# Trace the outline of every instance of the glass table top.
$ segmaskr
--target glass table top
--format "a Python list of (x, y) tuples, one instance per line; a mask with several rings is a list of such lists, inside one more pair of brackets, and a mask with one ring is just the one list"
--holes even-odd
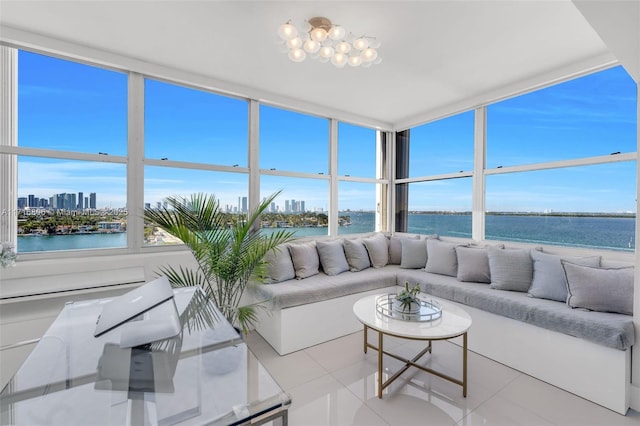
[(144, 348), (120, 348), (120, 332), (117, 328), (97, 338), (93, 337), (95, 325), (106, 299), (68, 303), (0, 395), (0, 424), (56, 425), (193, 424), (237, 424), (263, 414), (287, 408), (291, 401), (251, 352), (238, 333), (211, 303), (205, 311), (197, 305), (203, 300), (201, 292), (195, 288), (176, 289), (174, 299), (184, 328), (176, 337), (155, 342)]

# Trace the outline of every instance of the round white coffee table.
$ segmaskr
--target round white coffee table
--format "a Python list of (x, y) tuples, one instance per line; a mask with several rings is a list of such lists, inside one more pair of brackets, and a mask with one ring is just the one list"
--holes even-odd
[[(388, 295), (382, 294), (367, 296), (357, 301), (353, 306), (353, 310), (357, 318), (364, 326), (364, 351), (366, 354), (368, 348), (378, 351), (378, 397), (382, 398), (383, 389), (389, 385), (405, 371), (412, 366), (429, 373), (462, 386), (464, 398), (467, 393), (467, 333), (472, 323), (471, 317), (461, 308), (449, 302), (421, 293), (418, 298), (435, 301), (442, 307), (442, 313), (440, 317), (431, 321), (409, 321), (390, 317), (381, 313), (377, 306), (378, 299)], [(416, 363), (424, 354), (432, 352), (432, 340), (448, 340), (459, 336), (463, 336), (463, 355), (462, 380), (444, 374)], [(428, 341), (427, 347), (410, 360), (384, 350), (383, 341), (383, 335), (393, 336), (407, 339)], [(406, 363), (403, 367), (383, 383), (383, 355), (387, 355)], [(369, 328), (378, 332), (378, 347), (368, 343), (367, 337)]]

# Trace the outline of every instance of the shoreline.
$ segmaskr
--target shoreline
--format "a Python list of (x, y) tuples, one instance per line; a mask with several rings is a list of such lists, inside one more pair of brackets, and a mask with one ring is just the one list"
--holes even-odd
[[(635, 247), (635, 219), (630, 215), (572, 215), (552, 213), (548, 214), (509, 214), (500, 215), (487, 215), (486, 236), (488, 240), (516, 241), (537, 244), (564, 245), (574, 247), (623, 251), (632, 251)], [(42, 235), (18, 235), (18, 250), (22, 253), (38, 251), (46, 251), (118, 247), (126, 247), (126, 232), (103, 232)], [(446, 236), (471, 238), (471, 215), (434, 213), (423, 213), (417, 214), (410, 212), (407, 232), (419, 234), (439, 234)], [(375, 219), (373, 212), (351, 213), (351, 226), (339, 226), (338, 235), (373, 232)], [(261, 228), (262, 232), (268, 233), (286, 230), (295, 231), (295, 237), (304, 237), (314, 235), (327, 235), (326, 227), (298, 227), (293, 226), (284, 228)], [(153, 234), (145, 238), (144, 246), (154, 246), (180, 244), (179, 240), (157, 229)], [(63, 235), (70, 238), (50, 238)], [(49, 238), (30, 238), (36, 236)]]

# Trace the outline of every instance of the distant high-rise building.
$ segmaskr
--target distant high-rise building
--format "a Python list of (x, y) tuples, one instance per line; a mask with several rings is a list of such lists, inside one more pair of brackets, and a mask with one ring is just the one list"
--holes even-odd
[(289, 200), (285, 200), (285, 213), (287, 213), (291, 211), (290, 202)]
[(306, 211), (305, 208), (305, 201), (303, 200), (301, 201), (300, 202), (300, 212), (304, 212)]
[(90, 193), (89, 198), (89, 208), (92, 209), (96, 209), (97, 207), (96, 193), (94, 192), (95, 193)]
[(156, 205), (156, 207), (159, 211), (162, 207), (162, 203), (161, 202), (157, 202)]
[(29, 194), (28, 197), (28, 207), (37, 207), (37, 204), (35, 195), (31, 194)]
[(270, 212), (276, 212), (276, 206), (275, 202), (271, 202), (270, 207)]
[(84, 199), (83, 192), (78, 192), (78, 203), (76, 206), (76, 207), (78, 210), (82, 210), (84, 208), (83, 203)]
[(248, 210), (248, 201), (247, 197), (242, 197), (242, 208), (241, 212), (244, 213), (246, 213)]
[(84, 197), (84, 204), (83, 209), (85, 209), (89, 208), (89, 199), (88, 197)]
[(17, 208), (19, 209), (23, 209), (27, 207), (28, 207), (28, 198), (26, 197), (19, 197), (17, 201)]
[(291, 209), (294, 213), (298, 212), (297, 206), (298, 208), (298, 206), (295, 199), (292, 199), (291, 202)]
[(151, 204), (150, 203), (146, 203), (144, 204), (145, 208), (145, 209), (149, 209), (151, 208)]
[(51, 205), (52, 209), (59, 210), (65, 209), (64, 208), (64, 198), (65, 194), (61, 194), (54, 194), (51, 200)]
[(76, 197), (76, 193), (72, 194), (66, 193), (62, 195), (64, 195), (64, 203), (63, 208), (66, 210), (76, 210), (77, 208)]

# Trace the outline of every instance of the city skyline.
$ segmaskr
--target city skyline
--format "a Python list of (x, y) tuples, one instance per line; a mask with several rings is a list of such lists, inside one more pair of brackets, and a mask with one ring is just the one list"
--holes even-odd
[[(297, 200), (293, 199), (284, 201), (284, 207), (282, 207), (275, 202), (271, 202), (271, 203), (266, 210), (267, 213), (301, 213), (310, 212), (305, 208), (306, 202), (303, 200)], [(237, 205), (219, 203), (223, 212), (228, 213), (248, 213), (248, 197), (244, 196), (238, 196), (238, 201)], [(145, 203), (145, 208), (149, 208), (153, 207), (159, 209), (163, 207), (168, 208), (168, 201), (158, 201), (154, 203)], [(320, 209), (312, 212), (320, 213), (325, 211)]]
[(29, 194), (25, 197), (17, 197), (17, 209), (23, 209), (39, 208), (57, 210), (72, 210), (97, 209), (97, 193), (93, 192), (89, 193), (89, 196), (85, 197), (83, 191), (69, 193), (65, 192), (54, 194), (47, 198), (40, 197), (33, 194)]

